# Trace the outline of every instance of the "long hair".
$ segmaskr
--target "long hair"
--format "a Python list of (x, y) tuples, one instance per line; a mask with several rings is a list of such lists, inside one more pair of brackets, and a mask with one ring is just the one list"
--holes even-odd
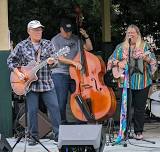
[(138, 36), (137, 39), (136, 44), (136, 48), (143, 48), (144, 44), (144, 41), (142, 39), (141, 34), (139, 29), (136, 25), (133, 24), (129, 25), (126, 31), (126, 35), (122, 46), (124, 46), (122, 47), (128, 49), (129, 48), (128, 35), (129, 28), (130, 30), (132, 28), (133, 30), (134, 28)]

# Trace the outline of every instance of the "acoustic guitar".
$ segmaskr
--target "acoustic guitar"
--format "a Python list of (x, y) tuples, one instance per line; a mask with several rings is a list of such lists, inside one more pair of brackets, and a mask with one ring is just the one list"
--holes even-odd
[[(124, 74), (124, 69), (121, 68), (117, 66), (116, 66), (112, 68), (112, 72), (115, 79), (117, 79), (120, 78)], [(134, 68), (136, 71), (139, 71), (140, 73), (143, 73), (143, 72), (141, 72), (142, 70), (139, 70), (138, 67), (135, 66), (129, 65), (129, 68)], [(151, 53), (150, 51), (147, 51), (145, 53), (146, 56), (149, 55)], [(142, 64), (144, 64), (142, 63)], [(143, 61), (142, 61), (143, 62)]]
[[(43, 61), (42, 62), (37, 64), (35, 61), (29, 63), (28, 65), (24, 66), (18, 67), (18, 70), (24, 74), (25, 75), (25, 79), (24, 80), (20, 80), (15, 72), (12, 71), (10, 77), (11, 86), (15, 94), (20, 95), (25, 95), (30, 91), (30, 87), (31, 83), (38, 80), (38, 78), (36, 74), (38, 71), (40, 69), (46, 65), (47, 65), (47, 59)], [(67, 46), (61, 49), (52, 56), (51, 57), (55, 59), (57, 59), (57, 57), (68, 54), (70, 52), (70, 48)]]

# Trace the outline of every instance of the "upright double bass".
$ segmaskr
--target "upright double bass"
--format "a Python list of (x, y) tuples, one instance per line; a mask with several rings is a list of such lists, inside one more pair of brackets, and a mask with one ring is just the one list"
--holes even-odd
[[(103, 79), (104, 75), (106, 72), (106, 68), (105, 64), (102, 59), (85, 50), (81, 42), (83, 40), (79, 40), (79, 52), (75, 58), (74, 57), (74, 61), (79, 62), (80, 62), (82, 66), (82, 67), (81, 71), (72, 66), (70, 66), (70, 70), (69, 68), (71, 79), (75, 80), (75, 86), (76, 84), (75, 90), (71, 95), (70, 100), (70, 104), (71, 110), (74, 116), (78, 119), (82, 121), (94, 122), (106, 119), (106, 118), (111, 117), (114, 113), (116, 109), (116, 99), (113, 90), (105, 85)], [(83, 16), (79, 6), (78, 5), (76, 9), (77, 11), (76, 22), (80, 21), (77, 23), (77, 27), (82, 27)]]
[(70, 74), (71, 78), (75, 81), (76, 87), (75, 91), (71, 94), (70, 100), (70, 104), (71, 110), (74, 116), (78, 119), (82, 121), (97, 121), (105, 119), (113, 115), (116, 109), (116, 101), (114, 93), (111, 88), (108, 88), (104, 83), (103, 78), (106, 71), (105, 65), (102, 59), (99, 58), (87, 51), (82, 49), (77, 55), (74, 59), (74, 61), (80, 62), (82, 65), (82, 69), (78, 71), (75, 67), (71, 66), (70, 67)]

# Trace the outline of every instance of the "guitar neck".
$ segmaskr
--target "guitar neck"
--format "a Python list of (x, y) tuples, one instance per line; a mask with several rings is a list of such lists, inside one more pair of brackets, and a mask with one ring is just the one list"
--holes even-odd
[[(70, 48), (67, 46), (61, 49), (50, 57), (54, 59), (55, 59), (60, 56), (63, 55), (64, 55), (70, 52)], [(35, 73), (40, 69), (47, 65), (47, 61), (48, 59), (45, 60), (35, 66), (32, 71)]]
[(47, 60), (45, 60), (43, 61), (39, 64), (34, 67), (32, 71), (35, 73), (40, 69), (47, 65)]

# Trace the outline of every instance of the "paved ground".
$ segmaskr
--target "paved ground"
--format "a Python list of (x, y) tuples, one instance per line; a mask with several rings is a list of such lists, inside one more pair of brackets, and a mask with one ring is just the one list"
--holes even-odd
[[(153, 122), (151, 123), (145, 123), (144, 139), (151, 141), (155, 141), (157, 143), (153, 144), (145, 141), (139, 141), (134, 139), (130, 139), (125, 143), (127, 143), (127, 147), (123, 147), (122, 141), (121, 145), (116, 145), (112, 146), (112, 143), (109, 143), (109, 146), (105, 145), (103, 152), (160, 152), (160, 122)], [(40, 141), (42, 142), (42, 144), (49, 149), (50, 152), (58, 152), (57, 146), (55, 145), (53, 140), (44, 139)], [(27, 144), (26, 151), (27, 152), (48, 152), (39, 144), (35, 146), (28, 146)], [(24, 152), (25, 147), (25, 143), (23, 138), (22, 141), (18, 143), (16, 147), (14, 148), (13, 152)], [(15, 143), (17, 139), (13, 138), (7, 139), (12, 147)], [(108, 141), (108, 134), (106, 134), (107, 139)]]

